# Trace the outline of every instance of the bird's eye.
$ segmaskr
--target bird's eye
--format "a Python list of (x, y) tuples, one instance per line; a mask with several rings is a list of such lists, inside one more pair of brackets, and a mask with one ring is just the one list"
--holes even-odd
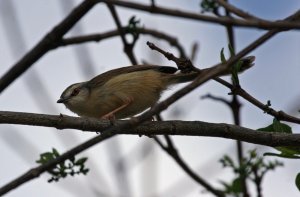
[(76, 88), (72, 91), (71, 96), (75, 96), (78, 95), (79, 91), (80, 92), (79, 88)]

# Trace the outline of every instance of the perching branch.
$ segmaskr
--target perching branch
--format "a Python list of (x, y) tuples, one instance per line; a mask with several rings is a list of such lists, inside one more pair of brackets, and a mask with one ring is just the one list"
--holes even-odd
[[(84, 131), (103, 132), (107, 129), (117, 130), (115, 134), (142, 135), (150, 136), (157, 135), (174, 135), (197, 136), (219, 137), (223, 138), (240, 140), (251, 143), (275, 147), (276, 146), (300, 146), (300, 134), (291, 134), (266, 132), (262, 132), (242, 127), (223, 123), (215, 124), (217, 123), (210, 123), (199, 121), (159, 121), (155, 122), (151, 121), (146, 122), (134, 128), (130, 127), (137, 124), (135, 119), (129, 120), (128, 121), (124, 120), (116, 121), (112, 127), (109, 121), (101, 121), (91, 118), (85, 118), (66, 116), (27, 113), (19, 112), (10, 112), (2, 111), (0, 114), (0, 124), (13, 124), (37, 126), (50, 127), (61, 129), (76, 129)], [(125, 128), (124, 125), (128, 125)]]

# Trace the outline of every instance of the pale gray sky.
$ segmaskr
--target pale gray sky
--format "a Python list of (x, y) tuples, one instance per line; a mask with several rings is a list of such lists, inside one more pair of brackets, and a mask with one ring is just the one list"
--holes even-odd
[[(102, 192), (111, 196), (119, 196), (119, 187), (125, 187), (131, 196), (199, 196), (203, 189), (191, 180), (152, 140), (145, 137), (129, 136), (120, 136), (91, 148), (80, 155), (91, 157), (88, 163), (91, 170), (87, 177), (81, 176), (64, 180), (56, 184), (48, 184), (46, 180), (50, 176), (44, 173), (41, 178), (31, 181), (8, 193), (7, 197), (30, 196), (89, 196), (93, 197)], [(125, 54), (119, 37), (101, 42), (75, 46), (63, 47), (48, 53), (35, 63), (31, 68), (0, 95), (0, 110), (53, 114), (62, 114), (74, 115), (63, 106), (55, 103), (62, 91), (70, 84), (87, 80), (99, 73), (114, 68), (131, 65)], [(299, 106), (300, 42), (299, 31), (282, 32), (270, 40), (264, 45), (250, 54), (256, 56), (255, 67), (240, 76), (241, 86), (255, 97), (264, 102), (271, 99), (272, 107), (296, 115), (295, 106)], [(48, 32), (68, 14), (72, 7), (79, 4), (81, 0), (21, 0), (0, 0), (0, 77)], [(96, 135), (73, 130), (58, 131), (55, 129), (39, 127), (0, 125), (0, 152), (2, 156), (0, 172), (0, 186), (10, 181), (34, 166), (39, 153), (47, 151), (54, 147), (63, 152)], [(186, 52), (190, 54), (191, 45), (196, 41), (200, 46), (195, 65), (201, 68), (214, 65), (219, 62), (219, 55), (221, 48), (226, 47), (227, 43), (225, 28), (217, 25), (156, 15), (117, 7), (123, 25), (127, 24), (128, 19), (134, 14), (145, 27), (157, 29), (175, 36), (185, 48)], [(191, 167), (212, 183), (219, 186), (218, 181), (231, 179), (230, 170), (223, 170), (218, 161), (225, 153), (234, 156), (234, 141), (214, 138), (176, 137), (174, 140), (181, 154)], [(232, 123), (231, 112), (222, 104), (207, 100), (199, 100), (200, 96), (209, 93), (231, 99), (227, 94), (229, 90), (214, 82), (209, 82), (177, 102), (161, 115), (166, 119), (199, 120), (203, 121)], [(295, 176), (299, 171), (297, 160), (280, 160), (285, 162), (285, 166), (266, 176), (263, 187), (265, 196), (295, 196), (299, 193), (294, 183)], [(285, 0), (270, 1), (231, 1), (243, 9), (260, 17), (277, 20), (286, 17), (300, 8), (300, 2), (296, 0)], [(115, 29), (115, 25), (106, 6), (100, 3), (80, 21), (67, 36), (102, 32)], [(164, 42), (158, 41), (148, 36), (142, 36), (134, 50), (140, 62), (144, 60), (157, 64), (175, 65), (149, 49), (145, 43), (148, 39), (166, 49), (176, 53), (174, 49)], [(243, 104), (242, 113), (242, 125), (254, 129), (271, 124), (272, 118), (242, 99)], [(246, 46), (265, 32), (257, 29), (236, 28), (236, 41), (238, 50)], [(164, 0), (156, 2), (160, 5), (200, 12), (199, 1)], [(140, 149), (152, 150), (143, 161), (139, 161)], [(116, 172), (117, 165), (123, 162), (127, 170), (125, 174)], [(248, 148), (256, 148), (264, 150), (275, 151), (258, 146), (247, 144)], [(178, 87), (174, 87), (164, 94), (163, 98), (173, 93)], [(299, 131), (300, 127), (294, 124), (290, 124), (295, 132)], [(116, 178), (125, 179), (127, 184), (117, 183)], [(182, 113), (175, 117), (174, 113), (179, 109)], [(179, 187), (179, 183), (184, 183), (184, 187)], [(201, 196), (212, 196), (209, 194), (201, 194)], [(87, 70), (91, 67), (94, 72)], [(126, 161), (127, 156), (130, 160)]]

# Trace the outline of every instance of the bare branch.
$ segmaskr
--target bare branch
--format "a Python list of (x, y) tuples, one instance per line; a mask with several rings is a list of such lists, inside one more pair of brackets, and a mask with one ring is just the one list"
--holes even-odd
[(35, 46), (24, 56), (14, 65), (12, 66), (10, 70), (1, 77), (0, 82), (0, 93), (12, 83), (16, 79), (21, 75), (34, 63), (47, 52), (52, 49), (52, 44), (56, 42), (62, 38), (64, 34), (72, 28), (76, 22), (77, 22), (95, 5), (96, 1), (85, 0), (70, 13), (63, 21), (53, 28), (50, 32), (46, 34), (44, 38)]
[(113, 0), (98, 0), (98, 2), (109, 2), (115, 5), (128, 8), (133, 9), (144, 11), (154, 14), (159, 14), (182, 18), (195, 20), (213, 23), (216, 23), (222, 25), (231, 25), (235, 26), (248, 27), (266, 29), (272, 29), (277, 28), (286, 29), (300, 29), (300, 22), (275, 21), (255, 20), (243, 20), (225, 17), (214, 17), (206, 15), (184, 11), (159, 7), (156, 4), (154, 7), (150, 5), (150, 6), (138, 3), (131, 2), (127, 1)]
[(174, 135), (197, 136), (201, 136), (218, 137), (230, 139), (235, 139), (251, 143), (269, 146), (293, 146), (300, 145), (300, 134), (288, 134), (282, 133), (262, 132), (238, 126), (221, 123), (220, 124), (208, 123), (200, 121), (159, 121), (155, 122), (151, 121), (146, 122), (134, 128), (130, 128), (134, 125), (137, 125), (136, 120), (132, 119), (127, 121), (125, 120), (116, 121), (112, 127), (109, 121), (100, 121), (96, 119), (65, 116), (61, 117), (62, 116), (16, 112), (6, 112), (2, 111), (0, 114), (0, 124), (15, 124), (36, 126), (53, 127), (59, 129), (76, 129), (84, 131), (101, 132), (106, 132), (107, 127), (110, 131), (114, 130), (116, 134), (144, 135), (148, 136), (157, 135)]
[(134, 55), (133, 51), (134, 43), (130, 44), (129, 44), (125, 36), (126, 34), (122, 27), (122, 26), (117, 13), (115, 9), (114, 5), (111, 4), (109, 0), (107, 3), (107, 5), (110, 11), (117, 26), (119, 33), (120, 36), (124, 46), (124, 51), (127, 55), (133, 65), (136, 65), (137, 63), (137, 61)]
[[(117, 30), (113, 30), (102, 33), (86, 35), (67, 38), (61, 40), (56, 43), (56, 47), (65, 46), (75, 44), (79, 44), (92, 41), (98, 42), (103, 40), (117, 36), (119, 36), (119, 31)], [(150, 35), (156, 38), (165, 40), (166, 41), (172, 46), (176, 47), (180, 53), (180, 57), (187, 57), (182, 46), (179, 44), (176, 38), (160, 31), (159, 31), (152, 29), (144, 28), (140, 28), (136, 28), (137, 33), (146, 35)], [(128, 29), (127, 29), (123, 27), (124, 30), (126, 34), (129, 33)]]
[(213, 0), (222, 6), (228, 11), (236, 15), (245, 19), (258, 20), (262, 20), (266, 22), (268, 22), (268, 21), (261, 19), (240, 9), (236, 7), (231, 4), (230, 4), (224, 0)]
[(220, 78), (214, 78), (214, 80), (220, 83), (230, 89), (235, 94), (240, 96), (268, 114), (271, 115), (277, 119), (293, 123), (300, 124), (300, 118), (295, 117), (288, 114), (283, 111), (277, 111), (269, 106), (261, 102), (257, 99), (255, 98), (243, 89), (240, 87), (236, 87), (232, 85), (224, 80)]

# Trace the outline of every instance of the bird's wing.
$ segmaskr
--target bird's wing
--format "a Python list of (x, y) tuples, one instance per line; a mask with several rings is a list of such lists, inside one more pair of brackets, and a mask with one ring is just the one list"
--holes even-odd
[(114, 77), (115, 77), (122, 74), (128, 73), (141, 71), (148, 70), (152, 69), (153, 70), (164, 73), (171, 74), (175, 73), (177, 70), (177, 68), (168, 66), (164, 66), (146, 65), (132, 65), (134, 66), (123, 67), (111, 70), (103, 73), (95, 77), (86, 83), (87, 87), (92, 88), (101, 86)]

